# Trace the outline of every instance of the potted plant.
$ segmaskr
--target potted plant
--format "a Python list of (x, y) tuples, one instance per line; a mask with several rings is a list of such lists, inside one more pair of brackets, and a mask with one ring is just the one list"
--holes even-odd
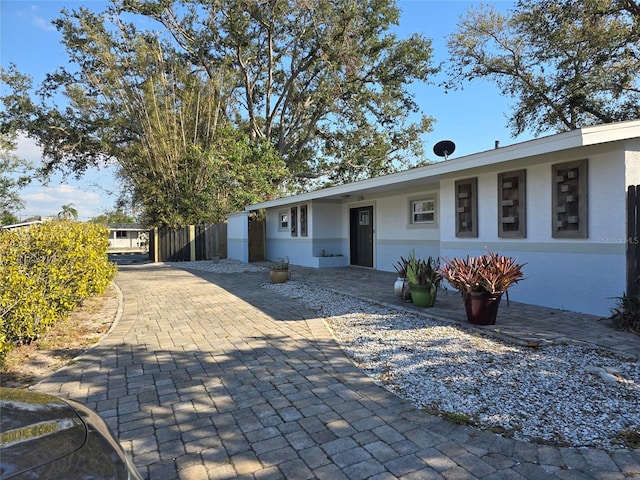
[(398, 276), (394, 284), (394, 290), (396, 294), (398, 294), (403, 301), (410, 301), (410, 288), (409, 281), (407, 278), (407, 268), (409, 260), (401, 256), (399, 261), (398, 261), (393, 265), (398, 275)]
[(515, 258), (503, 256), (493, 252), (489, 252), (480, 256), (468, 256), (464, 259), (456, 258), (444, 260), (444, 265), (440, 270), (443, 277), (454, 288), (458, 289), (462, 294), (468, 322), (473, 324), (484, 325), (491, 325), (495, 324), (498, 309), (502, 295), (506, 292), (508, 297), (508, 288), (524, 278), (522, 267), (526, 264), (518, 264)]
[(270, 279), (272, 283), (282, 283), (286, 282), (289, 278), (290, 274), (289, 269), (289, 257), (280, 257), (277, 262), (272, 263), (270, 269)]
[(439, 269), (439, 263), (437, 259), (433, 259), (431, 256), (426, 260), (416, 258), (414, 252), (412, 252), (409, 259), (407, 267), (407, 277), (409, 281), (411, 294), (411, 299), (414, 305), (421, 307), (432, 307), (435, 302), (437, 294), (437, 289), (442, 279)]

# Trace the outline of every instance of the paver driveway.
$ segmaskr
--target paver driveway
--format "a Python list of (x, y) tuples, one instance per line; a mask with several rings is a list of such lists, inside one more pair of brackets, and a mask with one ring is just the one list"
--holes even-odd
[(328, 334), (321, 319), (295, 301), (278, 296), (259, 286), (268, 279), (265, 273), (215, 275), (202, 272), (190, 272), (161, 265), (122, 265), (116, 281), (123, 294), (123, 310), (117, 326), (97, 347), (35, 387), (86, 402), (108, 420), (148, 480), (245, 478), (250, 479), (464, 479), (627, 478), (640, 475), (640, 456), (637, 452), (564, 449), (515, 441), (467, 427), (457, 426), (419, 411), (375, 384), (350, 362)]

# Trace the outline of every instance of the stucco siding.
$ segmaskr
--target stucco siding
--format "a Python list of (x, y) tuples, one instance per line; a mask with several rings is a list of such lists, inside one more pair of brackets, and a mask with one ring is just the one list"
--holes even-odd
[(551, 203), (552, 165), (559, 161), (551, 159), (526, 168), (526, 188), (527, 236), (521, 239), (503, 239), (498, 236), (497, 176), (501, 169), (478, 174), (478, 238), (455, 238), (455, 181), (466, 177), (449, 178), (440, 182), (443, 213), (441, 255), (446, 258), (480, 254), (487, 249), (516, 257), (527, 264), (525, 271), (527, 279), (510, 292), (513, 300), (607, 316), (615, 302), (612, 297), (620, 296), (625, 288), (626, 263), (625, 244), (625, 153), (621, 148), (605, 151), (600, 148), (563, 158), (562, 162), (588, 158), (588, 237), (583, 239), (557, 239), (552, 237), (552, 207)]
[[(313, 213), (310, 218), (311, 228), (310, 236), (313, 235), (312, 257), (318, 257), (312, 260), (314, 266), (325, 267), (323, 266), (349, 265), (349, 234), (348, 223), (345, 224), (343, 217), (343, 204), (338, 201), (322, 202), (318, 201), (312, 203), (312, 209)], [(343, 256), (340, 260), (317, 260), (324, 253), (325, 256)]]
[(244, 212), (237, 213), (228, 215), (227, 220), (227, 258), (238, 260), (244, 262), (248, 262), (248, 213)]
[[(394, 271), (394, 264), (402, 257), (407, 258), (413, 250), (418, 257), (427, 257), (431, 256), (437, 258), (439, 254), (440, 232), (439, 224), (440, 220), (439, 195), (439, 190), (430, 185), (430, 188), (420, 189), (376, 199), (376, 208), (374, 213), (376, 220), (375, 243), (375, 268), (384, 271)], [(434, 223), (420, 225), (411, 223), (411, 202), (425, 199), (434, 197), (436, 201), (436, 217)]]
[(640, 185), (640, 139), (633, 139), (626, 142), (627, 148), (625, 159), (626, 165), (626, 185)]
[[(306, 193), (250, 206), (249, 210), (267, 209), (267, 253), (268, 257), (289, 256), (291, 262), (311, 266), (327, 266), (332, 263), (349, 265), (350, 247), (350, 212), (352, 208), (373, 207), (373, 268), (390, 271), (401, 256), (407, 256), (413, 249), (419, 257), (436, 256), (448, 258), (482, 253), (488, 250), (514, 256), (527, 263), (525, 270), (526, 280), (511, 291), (513, 300), (606, 316), (626, 287), (626, 190), (629, 185), (640, 185), (640, 120), (583, 128), (375, 178)], [(468, 237), (456, 236), (455, 181), (475, 178), (468, 186), (477, 190), (477, 217), (474, 228), (464, 232)], [(526, 171), (526, 221), (524, 227), (511, 220), (517, 215), (521, 220), (521, 211), (507, 211), (510, 201), (522, 202), (521, 191), (498, 190), (499, 173)], [(279, 231), (277, 213), (305, 204), (308, 209), (308, 238), (292, 237), (289, 230)], [(432, 194), (436, 200), (436, 221), (431, 224), (412, 224), (411, 202)], [(318, 259), (323, 250), (328, 255), (343, 254), (321, 265)], [(497, 205), (499, 197), (506, 202), (505, 211)], [(585, 170), (587, 174), (586, 196), (583, 181)], [(574, 161), (576, 166), (559, 165)], [(567, 197), (579, 192), (573, 201)], [(429, 215), (420, 214), (422, 221)]]

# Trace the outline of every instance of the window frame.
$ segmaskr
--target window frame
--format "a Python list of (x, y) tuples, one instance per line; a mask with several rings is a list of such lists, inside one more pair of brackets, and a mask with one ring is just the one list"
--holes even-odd
[[(478, 214), (477, 177), (464, 179), (455, 181), (454, 191), (455, 195), (455, 236), (458, 238), (478, 238)], [(463, 224), (469, 220), (471, 224), (470, 228)], [(468, 190), (465, 192), (461, 192), (461, 188)], [(460, 196), (464, 193), (464, 196)]]
[(300, 236), (303, 237), (307, 237), (308, 235), (308, 208), (306, 204), (300, 206)]
[[(503, 238), (526, 238), (526, 169), (498, 173), (498, 237)], [(507, 186), (508, 180), (517, 177), (517, 187)], [(510, 225), (517, 222), (518, 224), (517, 230), (513, 230), (505, 229), (505, 225)], [(505, 216), (505, 208), (510, 215)], [(517, 221), (512, 221), (513, 217), (516, 217)]]
[(296, 206), (290, 208), (290, 232), (292, 237), (296, 237), (298, 236), (297, 227), (298, 207)]
[[(418, 196), (412, 197), (408, 199), (408, 208), (409, 226), (416, 228), (425, 228), (437, 226), (438, 220), (438, 201), (436, 193), (432, 194)], [(418, 203), (426, 203), (431, 201), (433, 204), (433, 210), (416, 213), (413, 206)], [(433, 220), (416, 221), (416, 214), (428, 214), (433, 213)]]
[[(279, 211), (278, 214), (278, 231), (281, 232), (288, 232), (289, 230), (289, 219), (290, 221), (289, 212), (287, 211)], [(286, 217), (285, 221), (283, 223), (283, 217)]]
[[(588, 239), (588, 159), (584, 159), (576, 161), (552, 164), (552, 237), (562, 239)], [(561, 229), (566, 225), (578, 224), (577, 229)], [(573, 199), (568, 200), (569, 196)]]

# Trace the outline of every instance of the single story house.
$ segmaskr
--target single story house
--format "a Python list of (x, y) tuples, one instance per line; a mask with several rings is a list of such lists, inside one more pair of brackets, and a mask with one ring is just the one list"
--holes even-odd
[(109, 235), (108, 253), (147, 253), (149, 248), (149, 237), (148, 230), (137, 224), (131, 223), (114, 223), (108, 225)]
[(266, 211), (265, 257), (271, 261), (286, 256), (294, 264), (318, 268), (353, 265), (392, 272), (394, 263), (414, 250), (417, 256), (449, 258), (480, 254), (489, 250), (515, 257), (527, 264), (524, 269), (526, 279), (510, 289), (510, 298), (515, 301), (606, 316), (626, 289), (628, 245), (638, 240), (627, 236), (627, 186), (640, 185), (640, 120), (582, 128), (375, 178), (247, 206), (245, 210), (228, 217), (228, 257), (248, 262), (248, 219), (250, 211)]

